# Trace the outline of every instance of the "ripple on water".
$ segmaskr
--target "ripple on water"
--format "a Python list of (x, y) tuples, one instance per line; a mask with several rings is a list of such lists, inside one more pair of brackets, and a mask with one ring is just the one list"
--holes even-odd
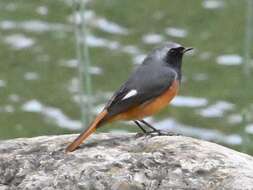
[(147, 34), (142, 37), (142, 41), (147, 44), (157, 44), (162, 42), (164, 38), (162, 38), (164, 37), (158, 34)]
[(13, 29), (16, 27), (16, 23), (14, 21), (4, 20), (5, 21), (1, 21), (0, 24), (0, 28), (4, 30), (8, 30)]
[(39, 6), (38, 8), (37, 6), (36, 12), (41, 15), (47, 15), (48, 13), (48, 8), (45, 6)]
[[(61, 65), (71, 68), (75, 68), (78, 67), (78, 60), (76, 59), (72, 59), (64, 61), (63, 61)], [(102, 68), (101, 68), (97, 66), (90, 66), (89, 68), (89, 72), (90, 74), (99, 75), (103, 73), (103, 72)]]
[(66, 25), (59, 23), (51, 23), (43, 21), (37, 20), (29, 20), (31, 21), (26, 21), (19, 23), (20, 28), (22, 28), (28, 31), (37, 32), (57, 31), (71, 31), (71, 27), (69, 27)]
[(230, 66), (243, 64), (242, 63), (243, 60), (241, 56), (234, 54), (228, 54), (226, 55), (221, 55), (216, 58), (216, 62), (221, 65), (225, 65)]
[(58, 108), (46, 106), (37, 100), (32, 100), (25, 102), (22, 106), (22, 110), (28, 112), (40, 113), (41, 114), (51, 121), (52, 121), (57, 125), (62, 128), (64, 128), (74, 130), (80, 129), (82, 128), (82, 124), (81, 122), (77, 120), (73, 120), (68, 117)]
[(232, 145), (238, 145), (242, 143), (242, 139), (240, 135), (234, 134), (227, 135), (222, 133), (217, 130), (211, 129), (207, 129), (189, 126), (182, 124), (171, 118), (156, 122), (152, 122), (153, 125), (158, 126), (156, 127), (162, 130), (166, 130), (184, 135), (189, 136), (194, 136), (203, 139), (207, 140), (212, 141), (229, 144)]
[(47, 22), (39, 20), (31, 20), (27, 21), (19, 22), (9, 20), (5, 20), (0, 22), (0, 28), (6, 30), (20, 29), (31, 32), (39, 32), (58, 31), (72, 31), (71, 26), (63, 25), (65, 24), (57, 23)]
[(15, 109), (12, 105), (7, 104), (7, 105), (0, 107), (0, 112), (11, 113), (12, 113), (16, 110)]
[(234, 108), (234, 104), (224, 101), (219, 101), (214, 104), (209, 106), (209, 107), (201, 109), (200, 111), (199, 109), (199, 114), (204, 117), (211, 118), (218, 117), (222, 117), (226, 111), (232, 110)]
[(5, 87), (6, 85), (6, 81), (2, 80), (0, 80), (0, 87)]
[(8, 97), (8, 99), (12, 102), (19, 102), (20, 100), (20, 96), (16, 94), (10, 94)]
[(246, 132), (250, 134), (253, 134), (253, 123), (248, 125), (247, 125), (245, 129)]
[(34, 72), (26, 72), (24, 75), (25, 80), (38, 80), (39, 78), (39, 77), (38, 73)]
[(224, 2), (221, 0), (204, 0), (202, 4), (202, 6), (206, 9), (218, 9), (223, 7), (224, 6)]
[(104, 18), (101, 18), (97, 20), (97, 24), (96, 24), (98, 28), (106, 32), (114, 34), (120, 34), (124, 35), (128, 34), (128, 30), (125, 28), (113, 22), (109, 21)]
[(197, 107), (206, 106), (208, 103), (207, 99), (203, 98), (194, 97), (180, 96), (176, 96), (171, 102), (170, 104), (174, 106), (181, 107)]
[(127, 53), (131, 55), (135, 55), (140, 54), (140, 50), (135, 46), (131, 45), (125, 45), (127, 46), (122, 46), (121, 48), (122, 52)]
[(241, 114), (232, 114), (228, 116), (228, 122), (232, 124), (238, 124), (242, 122), (243, 120), (243, 118)]
[(68, 20), (73, 23), (80, 24), (82, 19), (81, 15), (82, 17), (83, 15), (83, 19), (84, 18), (86, 22), (90, 22), (90, 21), (95, 19), (96, 16), (94, 11), (92, 10), (86, 9), (82, 16), (80, 12), (76, 12), (72, 14), (68, 17)]
[(26, 36), (22, 34), (13, 34), (8, 36), (7, 36), (4, 40), (6, 44), (10, 45), (11, 47), (15, 49), (19, 49), (28, 48), (34, 45), (34, 43), (35, 43), (33, 39)]
[[(110, 21), (105, 18), (97, 16), (93, 10), (86, 10), (83, 16), (83, 17), (88, 24), (105, 32), (113, 34), (126, 35), (129, 33), (127, 28), (124, 27), (114, 22)], [(80, 24), (82, 20), (82, 16), (81, 14), (76, 12), (75, 14), (70, 16), (69, 20), (72, 22), (74, 22)]]
[(104, 38), (100, 38), (92, 35), (88, 35), (86, 38), (86, 44), (87, 42), (88, 46), (93, 47), (105, 47), (111, 49), (119, 49), (120, 45), (119, 42), (115, 41), (108, 40)]
[(185, 38), (188, 34), (188, 33), (185, 29), (181, 28), (171, 27), (169, 27), (165, 29), (166, 34), (173, 37), (181, 38)]

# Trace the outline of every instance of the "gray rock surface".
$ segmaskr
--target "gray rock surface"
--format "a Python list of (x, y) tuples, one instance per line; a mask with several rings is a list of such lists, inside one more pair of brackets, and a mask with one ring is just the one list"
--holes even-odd
[(188, 189), (195, 190), (208, 189), (248, 190), (253, 189), (253, 158), (245, 154), (240, 153), (216, 144), (181, 136), (157, 136), (153, 137), (147, 136), (138, 137), (134, 134), (98, 134), (92, 136), (75, 152), (66, 154), (64, 150), (68, 143), (74, 139), (77, 135), (50, 136), (46, 136), (24, 139), (17, 139), (5, 141), (0, 141), (0, 190), (11, 190), (15, 189), (36, 190), (51, 190), (56, 189), (79, 190), (105, 190), (109, 189), (116, 190), (139, 190), (143, 189), (152, 190)]

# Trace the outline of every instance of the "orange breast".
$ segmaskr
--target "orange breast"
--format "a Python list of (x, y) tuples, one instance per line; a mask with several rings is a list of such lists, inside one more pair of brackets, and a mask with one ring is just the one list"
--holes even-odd
[(131, 109), (126, 112), (121, 113), (117, 115), (110, 119), (109, 118), (110, 121), (121, 120), (134, 120), (141, 119), (148, 116), (152, 115), (158, 112), (162, 109), (174, 98), (178, 91), (179, 87), (179, 81), (174, 81), (170, 88), (163, 93), (163, 94), (156, 98), (139, 106), (135, 107)]

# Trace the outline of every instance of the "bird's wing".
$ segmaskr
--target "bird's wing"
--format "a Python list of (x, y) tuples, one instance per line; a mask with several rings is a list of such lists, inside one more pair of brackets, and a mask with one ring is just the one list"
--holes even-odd
[(115, 93), (111, 99), (107, 104), (105, 108), (108, 112), (108, 116), (114, 116), (118, 114), (126, 111), (134, 107), (142, 104), (153, 99), (154, 98), (160, 95), (170, 87), (177, 76), (176, 72), (168, 67), (156, 64), (143, 64), (132, 74), (125, 84), (123, 84), (119, 90)]

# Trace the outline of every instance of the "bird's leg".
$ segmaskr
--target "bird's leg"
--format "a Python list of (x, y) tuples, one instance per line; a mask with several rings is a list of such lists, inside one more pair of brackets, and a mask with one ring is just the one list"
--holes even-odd
[(137, 120), (142, 123), (153, 130), (154, 131), (148, 132), (146, 133), (154, 133), (155, 132), (159, 134), (157, 135), (167, 135), (171, 136), (178, 135), (173, 133), (172, 133), (159, 130), (160, 129), (157, 129), (150, 124), (144, 120)]
[(137, 120), (142, 123), (153, 130), (155, 132), (159, 132), (157, 133), (161, 132), (150, 124), (148, 123), (144, 120)]
[[(134, 121), (137, 126), (145, 133), (143, 134), (150, 135), (156, 135), (153, 133), (157, 133), (159, 135), (177, 136), (181, 134), (176, 134), (172, 132), (162, 131), (158, 129), (157, 129), (150, 124), (144, 120), (136, 120)], [(152, 131), (146, 131), (140, 123), (140, 122), (146, 126), (152, 129)]]
[(142, 133), (147, 133), (147, 132), (141, 125), (138, 121), (134, 121), (134, 123), (144, 132)]

